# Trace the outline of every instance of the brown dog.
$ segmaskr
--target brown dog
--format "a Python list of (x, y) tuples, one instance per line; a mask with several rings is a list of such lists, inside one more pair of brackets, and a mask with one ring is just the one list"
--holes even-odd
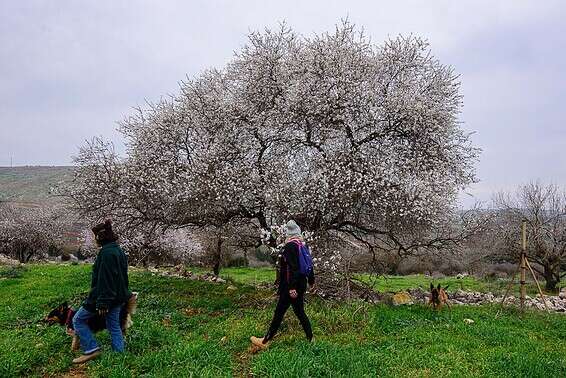
[(429, 304), (435, 309), (440, 309), (443, 305), (447, 305), (450, 309), (450, 305), (448, 301), (448, 296), (446, 292), (448, 286), (442, 288), (440, 284), (435, 288), (431, 281), (430, 286), (430, 291), (431, 291), (429, 300)]
[[(43, 319), (50, 324), (58, 324), (65, 326), (67, 334), (73, 337), (71, 345), (72, 350), (78, 350), (79, 346), (79, 338), (75, 333), (72, 320), (76, 311), (65, 302), (54, 309)], [(138, 293), (133, 292), (128, 301), (122, 310), (120, 316), (120, 320), (122, 331), (125, 335), (126, 330), (133, 324), (131, 317), (137, 310), (137, 301)], [(106, 318), (97, 314), (88, 321), (89, 328), (95, 333), (100, 331), (106, 328)]]

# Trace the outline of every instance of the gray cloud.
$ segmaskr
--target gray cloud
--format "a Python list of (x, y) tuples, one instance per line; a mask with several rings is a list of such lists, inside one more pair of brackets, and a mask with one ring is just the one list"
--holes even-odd
[[(444, 63), (452, 65), (461, 76), (464, 107), (461, 119), (465, 128), (475, 132), (473, 142), (484, 150), (477, 169), (481, 182), (467, 191), (479, 199), (488, 200), (494, 190), (506, 190), (533, 178), (566, 185), (566, 132), (566, 110), (562, 103), (566, 97), (566, 46), (565, 27), (566, 3), (559, 1), (448, 1), (348, 2), (340, 1), (278, 2), (252, 1), (133, 1), (7, 1), (0, 4), (0, 165), (7, 165), (12, 155), (16, 164), (67, 164), (84, 140), (94, 135), (103, 135), (120, 143), (115, 123), (143, 103), (177, 91), (177, 83), (187, 75), (192, 76), (209, 67), (221, 67), (245, 41), (248, 31), (275, 26), (284, 19), (294, 30), (306, 35), (328, 31), (344, 17), (363, 27), (374, 42), (379, 43), (390, 36), (411, 33), (428, 39), (434, 54)], [(474, 200), (463, 194), (462, 203), (469, 204)]]

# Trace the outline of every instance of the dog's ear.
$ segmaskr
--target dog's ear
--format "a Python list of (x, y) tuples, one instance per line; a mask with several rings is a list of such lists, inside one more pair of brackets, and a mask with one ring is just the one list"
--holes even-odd
[(432, 291), (434, 288), (432, 281), (430, 284), (430, 290)]
[(439, 283), (437, 287), (437, 290), (440, 290), (441, 288), (441, 284)]

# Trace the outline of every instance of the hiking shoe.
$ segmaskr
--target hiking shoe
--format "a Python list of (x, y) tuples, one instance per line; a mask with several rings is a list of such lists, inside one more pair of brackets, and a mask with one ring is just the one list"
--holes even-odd
[(249, 339), (252, 343), (254, 345), (262, 349), (266, 349), (268, 347), (269, 343), (270, 342), (264, 343), (263, 342), (264, 338), (260, 338), (253, 336)]
[(73, 362), (75, 364), (81, 364), (89, 361), (94, 359), (100, 355), (101, 353), (100, 349), (95, 351), (89, 354), (84, 354), (77, 358), (73, 359), (72, 363)]

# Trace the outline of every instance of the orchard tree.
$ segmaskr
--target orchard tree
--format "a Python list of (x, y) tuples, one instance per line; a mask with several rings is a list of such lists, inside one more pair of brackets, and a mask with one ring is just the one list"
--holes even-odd
[(64, 230), (68, 229), (70, 216), (62, 208), (42, 207), (19, 207), (13, 204), (3, 202), (0, 206), (0, 252), (18, 260), (23, 263), (29, 262), (32, 258), (45, 256), (51, 251), (61, 248), (64, 242), (63, 235)]
[(533, 263), (531, 267), (545, 279), (547, 290), (554, 291), (564, 275), (564, 270), (566, 254), (566, 192), (561, 188), (553, 184), (545, 185), (538, 182), (532, 182), (519, 187), (515, 193), (498, 193), (494, 199), (494, 205), (498, 211), (496, 226), (494, 230), (494, 240), (495, 252), (503, 259), (514, 263), (519, 261), (521, 245), (521, 222), (526, 219), (527, 231), (527, 257)]
[(447, 222), (455, 216), (454, 204), (458, 191), (475, 180), (473, 165), (479, 155), (458, 123), (461, 99), (457, 74), (433, 58), (426, 42), (414, 37), (398, 37), (377, 47), (351, 24), (343, 23), (334, 32), (307, 38), (297, 35), (284, 25), (278, 30), (252, 33), (246, 46), (222, 69), (213, 69), (181, 83), (180, 92), (125, 119), (120, 127), (128, 146), (126, 157), (118, 160), (109, 145), (97, 141), (85, 146), (76, 161), (78, 169), (69, 193), (84, 213), (118, 217), (131, 228), (149, 224), (161, 229), (192, 227), (209, 230), (219, 239), (223, 231), (241, 223), (264, 230), (292, 218), (312, 234), (314, 250), (320, 259), (328, 261), (354, 240), (366, 248), (365, 253), (380, 249), (406, 256), (430, 248), (444, 248), (462, 234)]

